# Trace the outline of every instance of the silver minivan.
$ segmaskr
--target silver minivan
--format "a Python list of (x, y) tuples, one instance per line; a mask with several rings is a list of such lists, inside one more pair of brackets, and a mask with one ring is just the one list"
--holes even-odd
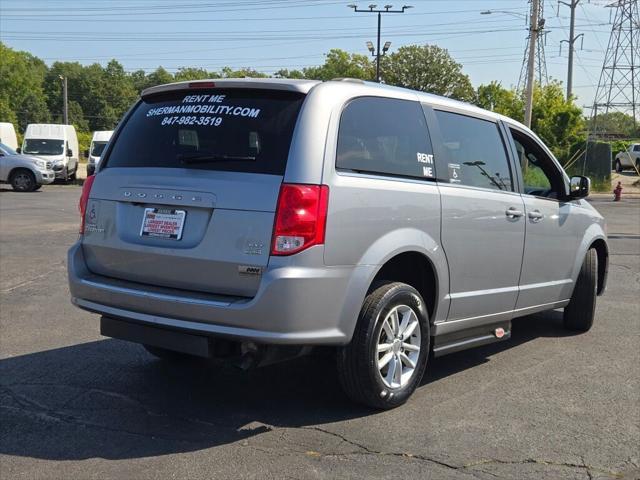
[(609, 262), (604, 219), (584, 198), (589, 194), (589, 179), (581, 177), (568, 178), (550, 151), (529, 129), (511, 119), (462, 103), (423, 93), (349, 79), (322, 82), (273, 79), (230, 79), (176, 83), (146, 89), (115, 131), (96, 175), (88, 178), (82, 190), (80, 240), (69, 250), (68, 269), (72, 302), (80, 308), (100, 314), (102, 335), (140, 343), (163, 360), (197, 356), (235, 361), (244, 368), (299, 356), (320, 345), (335, 351), (341, 385), (352, 400), (378, 408), (391, 408), (404, 403), (420, 383), (429, 358), (510, 338), (512, 318), (563, 307), (566, 327), (586, 332), (593, 324), (596, 296), (604, 291)]

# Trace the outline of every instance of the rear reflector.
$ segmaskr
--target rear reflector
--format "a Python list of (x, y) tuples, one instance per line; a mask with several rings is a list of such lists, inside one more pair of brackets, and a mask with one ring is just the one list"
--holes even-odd
[(290, 255), (301, 251), (312, 246), (324, 243), (329, 191), (328, 185), (282, 184), (279, 195), (271, 251), (271, 255)]
[(84, 234), (85, 220), (85, 216), (89, 197), (92, 186), (95, 179), (95, 175), (91, 175), (86, 178), (83, 184), (81, 195), (78, 206), (81, 217), (80, 229), (79, 232), (81, 235)]

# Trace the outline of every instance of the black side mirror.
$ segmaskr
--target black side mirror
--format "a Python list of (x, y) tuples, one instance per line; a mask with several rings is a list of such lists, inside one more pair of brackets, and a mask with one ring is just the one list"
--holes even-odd
[(84, 156), (85, 158), (89, 158), (89, 150), (85, 150), (84, 152)]
[(66, 156), (68, 157), (72, 157), (73, 155), (72, 151), (71, 149), (67, 149)]
[(21, 154), (22, 150), (21, 151), (21, 147), (17, 147), (19, 148), (16, 148), (16, 152), (19, 154)]
[(587, 197), (589, 195), (591, 182), (589, 178), (584, 176), (573, 176), (570, 180), (570, 188), (569, 195), (570, 199), (578, 199)]

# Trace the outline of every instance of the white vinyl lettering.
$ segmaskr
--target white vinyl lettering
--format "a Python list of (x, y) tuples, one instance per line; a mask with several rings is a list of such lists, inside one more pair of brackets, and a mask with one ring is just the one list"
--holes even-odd
[(429, 164), (433, 165), (433, 155), (431, 154), (422, 153), (418, 152), (417, 155), (417, 161), (420, 163)]

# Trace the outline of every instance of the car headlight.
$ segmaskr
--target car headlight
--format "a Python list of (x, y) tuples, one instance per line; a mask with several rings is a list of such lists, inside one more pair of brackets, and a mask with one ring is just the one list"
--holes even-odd
[(53, 163), (55, 165), (59, 165), (63, 163), (63, 160), (61, 159), (56, 159), (58, 160), (54, 160)]
[(46, 162), (41, 160), (36, 160), (35, 164), (39, 170), (45, 170), (46, 168)]

